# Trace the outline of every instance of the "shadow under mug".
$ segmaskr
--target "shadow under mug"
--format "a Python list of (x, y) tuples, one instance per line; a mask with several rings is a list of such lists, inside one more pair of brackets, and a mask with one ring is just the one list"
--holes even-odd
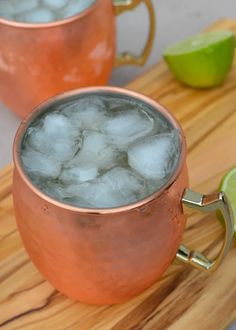
[[(127, 64), (144, 65), (151, 51), (155, 33), (155, 14), (151, 0), (96, 0), (96, 2), (87, 9), (77, 15), (63, 20), (40, 24), (21, 23), (0, 18), (0, 42), (1, 46), (0, 61), (0, 99), (13, 111), (23, 118), (37, 105), (43, 101), (59, 93), (81, 87), (106, 84), (110, 76), (113, 67)], [(141, 55), (137, 56), (130, 53), (119, 54), (115, 60), (116, 43), (115, 22), (115, 16), (128, 10), (132, 10), (141, 3), (145, 4), (148, 10), (150, 26), (148, 39)]]
[[(14, 144), (14, 159), (15, 167), (14, 171), (13, 192), (15, 213), (18, 226), (25, 247), (30, 257), (43, 276), (60, 291), (71, 298), (90, 304), (111, 304), (123, 302), (140, 293), (159, 279), (175, 258), (195, 268), (208, 272), (212, 272), (217, 268), (228, 251), (230, 247), (233, 235), (233, 220), (230, 207), (226, 197), (223, 192), (206, 195), (199, 194), (189, 189), (188, 176), (186, 164), (186, 147), (184, 135), (180, 125), (164, 107), (147, 97), (135, 92), (125, 89), (110, 87), (94, 87), (72, 91), (55, 97), (37, 107), (22, 123), (17, 133)], [(122, 207), (106, 209), (87, 209), (69, 205), (60, 202), (46, 195), (34, 186), (25, 173), (20, 160), (20, 152), (23, 137), (29, 125), (39, 116), (53, 106), (62, 104), (66, 100), (73, 100), (85, 94), (108, 95), (133, 99), (146, 105), (155, 111), (159, 111), (169, 122), (173, 127), (178, 129), (180, 133), (181, 147), (179, 163), (171, 178), (157, 191), (143, 200)], [(220, 210), (223, 216), (225, 227), (225, 238), (222, 249), (215, 260), (210, 260), (200, 252), (193, 251), (181, 244), (186, 221), (183, 205), (205, 212)]]

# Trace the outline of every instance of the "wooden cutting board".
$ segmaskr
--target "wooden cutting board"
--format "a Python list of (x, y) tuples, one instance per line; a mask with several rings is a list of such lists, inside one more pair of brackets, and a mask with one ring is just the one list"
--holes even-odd
[[(97, 307), (86, 305), (68, 299), (56, 291), (39, 273), (29, 259), (22, 245), (16, 226), (13, 210), (11, 190), (12, 186), (12, 165), (0, 172), (0, 329), (47, 330), (73, 329), (84, 330), (129, 330), (221, 330), (236, 317), (236, 249), (234, 245), (220, 268), (210, 276), (179, 264), (172, 264), (162, 279), (141, 295), (122, 305)], [(195, 90), (183, 86), (174, 80), (163, 62), (151, 68), (151, 70), (128, 85), (128, 88), (141, 92), (161, 102), (175, 115), (182, 125), (187, 138), (188, 148), (188, 163), (191, 187), (200, 192), (209, 193), (216, 189), (223, 174), (236, 164), (236, 60), (235, 65), (223, 87), (210, 90)], [(211, 255), (216, 252), (222, 237), (222, 229), (214, 215), (204, 215), (191, 213), (184, 238), (184, 243)], [(228, 20), (222, 20), (213, 25), (210, 29), (230, 29), (236, 33), (236, 21)]]

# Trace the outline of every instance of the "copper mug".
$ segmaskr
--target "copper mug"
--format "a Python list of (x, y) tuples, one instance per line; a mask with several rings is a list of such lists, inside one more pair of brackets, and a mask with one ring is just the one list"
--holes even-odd
[[(157, 281), (176, 257), (180, 261), (200, 270), (211, 272), (217, 268), (229, 250), (233, 235), (233, 220), (229, 203), (223, 192), (208, 195), (204, 195), (191, 191), (188, 187), (188, 173), (186, 165), (186, 149), (185, 138), (181, 127), (174, 117), (162, 106), (149, 98), (129, 90), (111, 87), (94, 87), (68, 92), (55, 97), (35, 108), (33, 112), (22, 123), (17, 133), (14, 144), (14, 160), (15, 164), (13, 190), (15, 213), (18, 226), (25, 247), (32, 261), (47, 280), (60, 291), (71, 298), (87, 303), (100, 305), (120, 303), (137, 295)], [(121, 207), (104, 209), (87, 209), (69, 205), (60, 202), (46, 195), (33, 185), (25, 173), (20, 160), (20, 153), (22, 141), (27, 128), (36, 118), (46, 111), (53, 105), (58, 105), (64, 100), (75, 99), (79, 96), (86, 93), (99, 95), (110, 94), (137, 100), (162, 113), (171, 124), (180, 131), (181, 141), (180, 159), (177, 168), (171, 177), (162, 188), (141, 201)], [(221, 251), (215, 260), (210, 260), (199, 252), (193, 251), (181, 244), (186, 221), (186, 216), (183, 210), (183, 205), (205, 212), (220, 210), (223, 215), (225, 226), (225, 239)]]
[[(26, 115), (38, 104), (52, 96), (65, 91), (81, 87), (106, 84), (108, 80), (114, 65), (134, 64), (143, 65), (146, 61), (150, 53), (154, 39), (155, 23), (155, 15), (151, 0), (98, 0), (86, 10), (70, 18), (45, 24), (32, 24), (15, 22), (0, 18), (0, 44), (2, 45), (0, 53), (0, 98), (9, 108), (22, 117)], [(150, 27), (148, 40), (142, 53), (139, 57), (129, 53), (119, 54), (115, 60), (116, 39), (115, 34), (115, 16), (132, 9), (144, 2), (148, 10), (150, 21)]]

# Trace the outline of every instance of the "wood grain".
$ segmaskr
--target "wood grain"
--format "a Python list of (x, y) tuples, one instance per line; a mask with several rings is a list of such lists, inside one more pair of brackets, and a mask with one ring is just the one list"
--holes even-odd
[[(14, 217), (11, 192), (12, 180), (12, 165), (0, 172), (0, 329), (22, 329), (26, 330), (39, 329), (59, 330), (64, 329), (95, 330), (186, 330), (222, 330), (236, 315), (236, 250), (234, 245), (220, 268), (211, 277), (179, 264), (172, 264), (161, 280), (141, 295), (123, 305), (98, 307), (85, 305), (68, 299), (56, 291), (38, 272), (30, 261), (22, 245), (16, 226)], [(232, 71), (223, 86), (212, 90), (196, 90), (185, 87), (175, 81), (162, 61), (126, 87), (143, 93), (157, 100), (169, 108), (181, 123), (185, 132), (188, 143), (188, 162), (191, 186), (200, 192), (209, 193), (216, 189), (223, 174), (236, 164), (235, 142), (236, 138), (236, 61)], [(219, 247), (222, 239), (222, 229), (218, 222), (213, 215), (192, 214), (191, 213), (184, 238), (184, 243), (211, 255), (215, 254)], [(230, 29), (236, 33), (236, 22), (232, 20), (221, 20), (212, 26), (211, 29)]]

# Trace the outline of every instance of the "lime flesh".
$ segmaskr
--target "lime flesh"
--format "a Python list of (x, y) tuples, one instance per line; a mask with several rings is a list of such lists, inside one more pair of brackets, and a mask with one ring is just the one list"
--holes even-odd
[(187, 39), (181, 43), (168, 48), (164, 53), (164, 58), (172, 72), (179, 81), (192, 87), (201, 88), (207, 88), (217, 86), (222, 84), (227, 74), (230, 70), (232, 66), (234, 55), (235, 37), (232, 31), (216, 31), (197, 35)]
[[(234, 223), (234, 235), (236, 239), (236, 167), (234, 168), (224, 176), (221, 182), (219, 187), (219, 191), (224, 191), (227, 196), (231, 205), (232, 211), (233, 211)], [(218, 213), (217, 214), (217, 215), (219, 218), (222, 223), (222, 215)]]

